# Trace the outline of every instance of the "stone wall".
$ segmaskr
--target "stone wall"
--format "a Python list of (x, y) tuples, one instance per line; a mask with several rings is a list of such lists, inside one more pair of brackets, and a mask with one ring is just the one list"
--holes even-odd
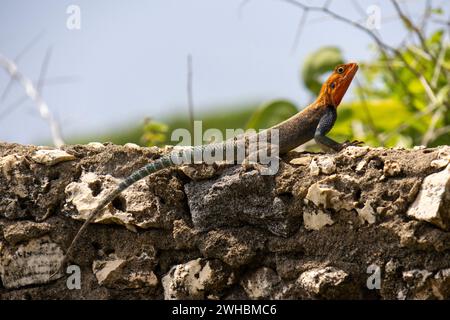
[(0, 150), (0, 299), (238, 299), (242, 298), (261, 299), (450, 299), (450, 146), (432, 149), (416, 148), (412, 150), (359, 147), (350, 147), (337, 154), (290, 153), (283, 158), (277, 176), (263, 176), (254, 168), (219, 164), (211, 166), (195, 165), (161, 171), (132, 186), (108, 206), (83, 235), (74, 251), (66, 274), (53, 281), (49, 280), (80, 225), (99, 200), (123, 177), (167, 151), (156, 148), (142, 148), (131, 144), (124, 146), (96, 144), (65, 146), (62, 150), (2, 143)]

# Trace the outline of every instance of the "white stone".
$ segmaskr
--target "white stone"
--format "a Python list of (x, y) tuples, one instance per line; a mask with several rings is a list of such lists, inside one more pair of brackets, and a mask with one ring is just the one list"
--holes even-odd
[(367, 163), (367, 161), (365, 160), (361, 160), (357, 165), (355, 169), (355, 171), (359, 173), (360, 172), (362, 171)]
[(416, 286), (419, 287), (423, 286), (428, 278), (433, 274), (427, 270), (413, 269), (414, 270), (403, 271), (402, 276), (403, 280), (407, 282), (412, 283), (416, 282)]
[(436, 159), (431, 162), (431, 166), (438, 169), (446, 167), (450, 162), (450, 147), (448, 146), (442, 146), (438, 148), (438, 159)]
[(298, 157), (300, 158), (295, 158), (290, 161), (289, 163), (295, 165), (307, 166), (310, 165), (311, 161), (311, 158), (309, 157)]
[(317, 206), (321, 205), (325, 208), (329, 208), (330, 206), (330, 199), (333, 197), (338, 197), (340, 196), (340, 192), (339, 192), (333, 188), (326, 185), (323, 185), (319, 183), (313, 183), (308, 189), (307, 195), (306, 195), (305, 199), (309, 200)]
[[(355, 208), (357, 203), (353, 201), (348, 197), (344, 194), (328, 184), (328, 183), (332, 182), (327, 178), (311, 185), (308, 189), (307, 196), (304, 198), (313, 203), (317, 206), (322, 206), (326, 209), (329, 208), (333, 209), (337, 211), (342, 209), (349, 211)], [(334, 175), (329, 177), (331, 180), (336, 179), (341, 179), (349, 182), (353, 181), (351, 177), (343, 176), (338, 176)]]
[(12, 172), (14, 168), (18, 166), (23, 159), (23, 156), (21, 156), (12, 154), (0, 158), (0, 168), (3, 175), (4, 176), (5, 176), (7, 180), (11, 180), (12, 176), (11, 172)]
[(421, 188), (414, 202), (407, 211), (407, 215), (416, 219), (426, 221), (434, 224), (444, 229), (449, 229), (450, 211), (450, 194), (449, 190), (450, 186), (450, 164), (445, 169), (440, 172), (429, 175), (423, 180)]
[(170, 270), (162, 279), (162, 284), (164, 291), (164, 299), (167, 300), (190, 299), (200, 299), (204, 298), (204, 289), (206, 284), (212, 282), (212, 271), (209, 262), (207, 262), (202, 266), (201, 260), (203, 259), (200, 258), (190, 261), (184, 264), (180, 264), (173, 267)]
[(449, 298), (450, 290), (450, 268), (446, 268), (448, 269), (443, 269), (436, 273), (432, 281), (432, 291), (435, 297), (442, 300), (447, 299)]
[(322, 173), (325, 174), (331, 174), (336, 172), (336, 165), (333, 157), (327, 156), (323, 156), (321, 157), (317, 157), (312, 160), (309, 166), (310, 172), (311, 175), (316, 176)]
[(114, 274), (115, 273), (120, 272), (122, 268), (126, 261), (127, 260), (119, 259), (114, 259), (116, 260), (106, 261), (94, 261), (93, 266), (93, 271), (96, 277), (99, 284), (99, 285), (103, 285), (109, 281), (110, 281), (110, 279)]
[(56, 149), (51, 149), (49, 150), (37, 150), (31, 157), (35, 162), (46, 165), (51, 166), (61, 162), (67, 161), (71, 161), (76, 159), (76, 157), (62, 150)]
[(348, 146), (343, 150), (343, 154), (350, 157), (360, 157), (365, 155), (369, 151), (369, 147), (365, 146), (364, 147), (354, 146)]
[(348, 274), (342, 270), (338, 269), (334, 267), (327, 267), (323, 268), (316, 268), (303, 272), (296, 281), (299, 286), (312, 295), (316, 295), (321, 293), (325, 289), (330, 287), (334, 287), (338, 286), (344, 282), (348, 276)]
[(124, 147), (132, 149), (140, 149), (142, 148), (138, 145), (134, 143), (126, 143), (124, 146)]
[(328, 225), (332, 225), (334, 222), (330, 217), (329, 215), (320, 210), (319, 209), (317, 213), (311, 212), (312, 213), (304, 211), (303, 216), (303, 217), (305, 228), (309, 230), (316, 230), (316, 231), (321, 229), (325, 226)]
[(52, 275), (57, 271), (63, 259), (64, 254), (60, 247), (55, 243), (51, 242), (48, 237), (43, 237), (38, 239), (34, 239), (25, 244), (12, 248), (0, 250), (0, 275), (4, 287), (8, 289), (17, 288), (25, 286), (47, 283)]
[(146, 287), (156, 287), (158, 283), (158, 279), (152, 270), (139, 270), (131, 272), (127, 272), (129, 268), (127, 268), (127, 260), (114, 257), (116, 259), (110, 260), (98, 260), (94, 261), (92, 269), (97, 279), (99, 285), (111, 288), (122, 289), (136, 289)]
[(372, 224), (376, 222), (376, 218), (375, 213), (370, 203), (370, 201), (366, 201), (366, 202), (363, 208), (359, 209), (360, 208), (356, 208), (356, 210), (358, 213), (358, 217), (361, 223), (368, 222), (366, 223)]
[[(159, 213), (148, 210), (153, 200), (148, 195), (144, 190), (147, 188), (145, 180), (140, 180), (126, 190), (122, 192), (121, 196), (126, 200), (126, 211), (119, 210), (110, 205), (106, 206), (97, 216), (94, 220), (94, 223), (113, 223), (123, 225), (131, 231), (136, 231), (136, 227), (144, 228), (155, 227), (159, 226), (155, 216)], [(66, 201), (73, 204), (77, 210), (77, 214), (70, 216), (74, 219), (79, 220), (86, 220), (90, 213), (96, 208), (100, 201), (110, 193), (118, 184), (120, 180), (115, 178), (110, 175), (100, 176), (92, 172), (82, 173), (79, 182), (73, 182), (68, 185), (65, 190), (66, 196)], [(90, 184), (101, 184), (101, 192), (95, 196), (93, 196)], [(133, 215), (139, 213), (138, 219)]]
[(261, 267), (241, 281), (241, 285), (246, 293), (250, 299), (266, 299), (272, 296), (275, 292), (277, 286), (281, 281), (279, 277), (272, 269), (265, 267)]
[(441, 146), (437, 148), (439, 149), (438, 155), (438, 158), (443, 159), (445, 159), (450, 160), (450, 146)]
[(401, 173), (402, 169), (399, 163), (391, 160), (388, 160), (384, 162), (383, 173), (385, 177), (393, 177), (398, 175)]
[(439, 169), (446, 167), (449, 163), (450, 161), (447, 159), (438, 159), (431, 161), (430, 166), (431, 164), (431, 167)]
[[(73, 182), (67, 185), (65, 189), (66, 197), (67, 195), (66, 201), (72, 203), (76, 208), (79, 214), (72, 216), (74, 219), (81, 220), (85, 220), (103, 198), (113, 190), (114, 184), (117, 185), (120, 181), (110, 176), (106, 177), (107, 182), (102, 183), (102, 191), (97, 195), (93, 197), (92, 191), (89, 185), (97, 183), (101, 183), (101, 178), (95, 173), (89, 172), (81, 175), (80, 182)], [(109, 211), (108, 206), (95, 218), (94, 222), (100, 222), (105, 219), (104, 215)]]
[(95, 149), (104, 149), (105, 147), (103, 143), (99, 142), (91, 142), (87, 144), (87, 146), (92, 147)]

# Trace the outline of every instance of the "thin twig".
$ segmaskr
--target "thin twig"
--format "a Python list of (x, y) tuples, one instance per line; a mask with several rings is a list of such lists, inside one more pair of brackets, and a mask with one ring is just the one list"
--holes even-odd
[(435, 63), (436, 59), (433, 53), (429, 48), (427, 44), (424, 36), (417, 26), (413, 23), (409, 17), (404, 13), (399, 4), (396, 0), (390, 0), (393, 5), (396, 11), (407, 28), (413, 30), (413, 31), (417, 36), (423, 49), (431, 56)]
[(0, 54), (0, 64), (12, 78), (22, 85), (28, 97), (33, 100), (38, 110), (41, 117), (42, 118), (47, 121), (50, 127), (53, 142), (56, 147), (61, 147), (64, 143), (61, 133), (59, 125), (50, 111), (48, 106), (42, 97), (40, 93), (29, 79), (20, 72), (16, 64), (11, 60)]
[(434, 131), (434, 137), (433, 141), (434, 140), (441, 136), (450, 132), (450, 125), (446, 126), (439, 128)]
[(446, 50), (447, 50), (447, 45), (444, 43), (440, 43), (440, 48), (437, 60), (433, 74), (432, 80), (431, 81), (431, 85), (436, 86), (438, 82), (443, 63), (444, 63)]
[(242, 0), (240, 4), (239, 3), (238, 12), (238, 18), (240, 19), (242, 18), (242, 14), (244, 7), (252, 0)]
[(299, 22), (291, 49), (291, 54), (294, 54), (295, 50), (297, 49), (302, 32), (307, 19), (308, 11), (309, 10), (304, 10), (302, 13), (302, 15)]
[(435, 135), (435, 130), (438, 122), (441, 118), (442, 116), (442, 112), (443, 111), (439, 110), (435, 112), (432, 117), (428, 128), (422, 139), (421, 144), (426, 146), (434, 139)]
[(367, 117), (367, 121), (370, 129), (376, 138), (379, 140), (379, 133), (377, 129), (369, 108), (367, 101), (366, 96), (363, 90), (363, 87), (360, 81), (356, 78), (355, 80), (358, 88), (357, 93), (361, 102), (361, 104)]
[(432, 21), (434, 23), (446, 26), (449, 28), (450, 28), (450, 20), (446, 20), (435, 18), (429, 20)]
[(323, 5), (324, 8), (329, 8), (332, 2), (332, 0), (326, 0), (326, 1)]
[[(18, 63), (25, 54), (37, 43), (43, 35), (45, 31), (41, 31), (36, 37), (32, 39), (28, 45), (27, 44), (23, 50), (18, 54), (16, 56), (14, 59), (14, 63)], [(14, 81), (11, 77), (8, 83), (3, 91), (1, 95), (0, 102), (3, 102), (6, 98), (9, 92)]]
[[(37, 82), (36, 89), (42, 95), (44, 84), (45, 86), (45, 78), (48, 68), (49, 63), (50, 61), (52, 49), (53, 48), (49, 47), (44, 57), (44, 59), (42, 63), (39, 77)], [(2, 119), (16, 108), (26, 101), (29, 97), (25, 94), (16, 101), (10, 105), (0, 113), (0, 119)], [(9, 81), (13, 81), (13, 77), (12, 80)]]
[(420, 24), (420, 30), (423, 30), (423, 32), (427, 32), (426, 31), (427, 24), (432, 13), (432, 1), (430, 0), (426, 0), (425, 2), (424, 11)]
[(436, 111), (436, 109), (440, 107), (438, 104), (434, 104), (430, 103), (425, 110), (419, 111), (421, 112), (416, 112), (408, 122), (404, 122), (398, 126), (395, 130), (390, 131), (389, 133), (385, 135), (385, 137), (382, 142), (383, 143), (384, 143), (390, 138), (393, 136), (398, 134), (410, 127), (411, 127), (412, 123), (416, 121), (425, 116), (427, 116), (431, 114)]
[[(42, 80), (42, 88), (45, 87), (53, 85), (57, 85), (61, 84), (72, 83), (78, 79), (77, 77), (71, 76), (61, 76), (59, 77), (55, 77), (47, 78)], [(13, 111), (15, 110), (25, 102), (27, 101), (29, 97), (25, 94), (16, 99), (17, 100), (12, 103), (5, 108), (1, 113), (0, 111), (0, 119), (3, 119)], [(42, 90), (41, 93), (42, 95)]]
[(353, 0), (351, 0), (351, 2), (353, 6), (360, 15), (361, 17), (366, 18), (366, 13), (362, 8), (358, 2), (359, 1)]
[(42, 63), (40, 72), (36, 88), (40, 93), (42, 96), (42, 92), (46, 75), (48, 70), (49, 63), (51, 58), (52, 51), (52, 47), (49, 47), (47, 50)]
[(192, 57), (190, 53), (187, 57), (187, 92), (188, 102), (189, 118), (191, 134), (195, 133), (194, 132), (194, 111), (193, 90), (193, 76)]

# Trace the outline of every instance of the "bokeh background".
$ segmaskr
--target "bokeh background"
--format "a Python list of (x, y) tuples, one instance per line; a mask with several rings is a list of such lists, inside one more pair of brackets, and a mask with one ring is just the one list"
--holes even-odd
[[(379, 9), (380, 25), (373, 33), (385, 44), (399, 52), (387, 50), (386, 57), (369, 34), (322, 11), (310, 11), (305, 18), (302, 9), (291, 2), (279, 0), (190, 0), (106, 1), (0, 0), (0, 54), (16, 62), (21, 72), (40, 86), (41, 94), (60, 125), (64, 140), (69, 143), (85, 143), (91, 141), (133, 142), (146, 145), (167, 143), (172, 129), (190, 126), (187, 86), (188, 70), (187, 56), (191, 55), (192, 88), (194, 119), (205, 121), (207, 127), (230, 128), (265, 127), (290, 115), (312, 101), (316, 93), (313, 82), (324, 78), (334, 62), (356, 60), (362, 67), (341, 108), (337, 127), (330, 133), (337, 138), (359, 138), (372, 145), (403, 146), (448, 144), (450, 51), (449, 46), (449, 1), (397, 0), (405, 17), (401, 16), (391, 1), (297, 1), (303, 4), (322, 7), (365, 27), (374, 5)], [(28, 144), (52, 144), (52, 139), (48, 124), (41, 119), (33, 101), (25, 98), (23, 88), (17, 83), (10, 84), (10, 75), (0, 69), (0, 140)], [(75, 4), (80, 10), (80, 29), (69, 30), (66, 22), (72, 15), (66, 11)], [(405, 65), (405, 61), (431, 85), (431, 94), (418, 76)]]

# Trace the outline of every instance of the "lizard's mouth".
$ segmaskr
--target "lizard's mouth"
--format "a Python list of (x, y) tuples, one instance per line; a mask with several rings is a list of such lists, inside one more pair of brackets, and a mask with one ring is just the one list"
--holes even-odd
[(347, 73), (344, 78), (344, 80), (347, 80), (347, 78), (349, 78), (348, 80), (350, 81), (352, 80), (356, 73), (359, 68), (358, 64), (354, 62), (350, 62), (352, 63), (348, 63), (349, 67), (349, 69)]
[(359, 67), (357, 63), (353, 62), (347, 64), (348, 66), (348, 70), (344, 77), (342, 78), (343, 88), (342, 96), (344, 95), (347, 89), (350, 85)]

